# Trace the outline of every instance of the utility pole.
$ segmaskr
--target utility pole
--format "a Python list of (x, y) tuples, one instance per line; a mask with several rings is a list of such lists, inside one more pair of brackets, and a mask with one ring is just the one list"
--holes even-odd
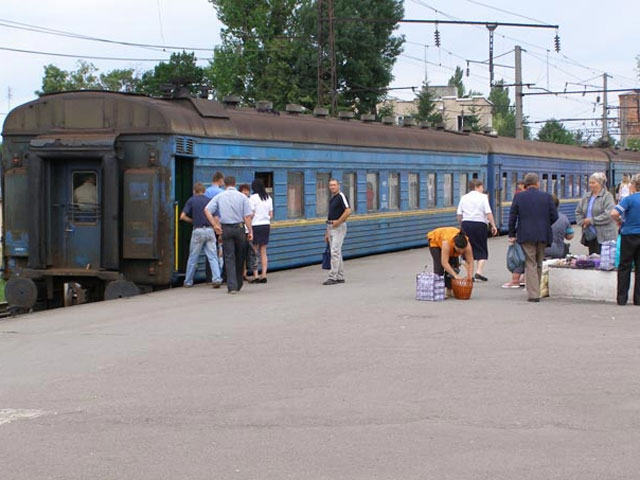
[(334, 0), (318, 0), (318, 58), (317, 81), (317, 106), (322, 107), (328, 103), (330, 104), (330, 114), (335, 116), (337, 108), (337, 72), (335, 46), (334, 11)]
[(604, 141), (608, 140), (608, 135), (607, 112), (607, 78), (609, 75), (605, 72), (603, 75), (603, 99), (602, 128), (602, 140)]
[(524, 140), (523, 119), (523, 115), (522, 76), (521, 53), (522, 49), (518, 44), (515, 47), (515, 133), (516, 139)]

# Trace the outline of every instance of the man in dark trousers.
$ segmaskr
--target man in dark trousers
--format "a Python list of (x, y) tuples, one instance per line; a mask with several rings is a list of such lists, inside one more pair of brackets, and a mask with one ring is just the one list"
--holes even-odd
[(552, 245), (553, 238), (551, 225), (558, 219), (557, 209), (551, 195), (539, 190), (539, 179), (537, 174), (531, 172), (524, 177), (525, 190), (514, 197), (510, 211), (508, 240), (511, 245), (517, 241), (522, 247), (526, 255), (525, 270), (525, 279), (529, 302), (540, 302), (540, 280), (545, 247)]
[[(246, 242), (253, 240), (253, 232), (251, 224), (252, 212), (248, 198), (235, 188), (236, 182), (235, 177), (229, 176), (224, 178), (225, 191), (213, 197), (205, 207), (205, 215), (212, 224), (216, 232), (222, 235), (225, 268), (227, 276), (227, 283), (228, 293), (234, 294), (241, 290), (243, 282), (244, 253), (246, 249)], [(245, 234), (245, 225), (248, 230)]]

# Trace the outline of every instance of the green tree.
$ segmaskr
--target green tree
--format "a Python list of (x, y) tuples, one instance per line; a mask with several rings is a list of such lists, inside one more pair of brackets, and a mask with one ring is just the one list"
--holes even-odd
[(296, 68), (308, 55), (300, 50), (301, 40), (296, 39), (299, 32), (296, 15), (300, 7), (298, 0), (210, 0), (217, 12), (218, 19), (226, 26), (222, 31), (222, 44), (215, 49), (213, 61), (207, 69), (207, 75), (213, 83), (218, 98), (231, 94), (241, 96), (246, 103), (253, 104), (262, 99), (273, 101), (275, 109), (283, 109), (286, 103), (300, 103), (302, 95), (299, 87), (300, 77), (296, 73)]
[(42, 95), (55, 92), (79, 90), (99, 90), (122, 91), (136, 91), (138, 86), (139, 80), (133, 69), (116, 69), (106, 73), (102, 73), (98, 75), (98, 70), (93, 64), (82, 61), (78, 61), (76, 70), (69, 71), (63, 70), (54, 65), (50, 64), (44, 67), (44, 75), (42, 81), (42, 90), (34, 92), (38, 95)]
[(448, 82), (448, 86), (455, 86), (457, 89), (457, 94), (458, 98), (464, 97), (465, 93), (465, 87), (463, 81), (463, 75), (464, 73), (462, 67), (456, 66), (455, 72), (450, 78)]
[[(515, 108), (510, 104), (509, 89), (503, 86), (505, 81), (499, 80), (492, 88), (488, 99), (493, 104), (492, 109), (492, 117), (493, 129), (501, 136), (510, 137), (515, 138)], [(530, 129), (527, 125), (523, 125), (523, 133), (524, 139), (531, 139), (531, 134)], [(525, 117), (522, 122), (526, 121)]]
[(124, 92), (134, 92), (138, 91), (140, 84), (140, 79), (136, 74), (135, 69), (115, 69), (106, 73), (102, 73), (99, 75), (101, 87), (106, 90)]
[(384, 117), (394, 116), (395, 113), (394, 110), (392, 102), (384, 101), (377, 111), (377, 115), (380, 119)]
[(163, 87), (169, 85), (187, 87), (192, 93), (196, 93), (201, 85), (206, 83), (204, 69), (196, 65), (197, 60), (193, 52), (190, 53), (184, 52), (171, 54), (170, 58), (168, 62), (162, 62), (155, 66), (153, 70), (145, 72), (136, 86), (137, 91), (150, 95), (158, 96), (163, 94)]
[[(218, 97), (231, 93), (239, 95), (250, 105), (261, 99), (273, 100), (275, 108), (281, 109), (288, 102), (301, 103), (308, 107), (314, 106), (317, 92), (317, 0), (209, 0), (216, 9), (218, 17), (225, 26), (222, 33), (222, 45), (216, 49), (213, 62), (206, 72), (213, 83)], [(392, 35), (398, 24), (356, 22), (334, 22), (337, 77), (339, 106), (345, 108), (355, 107), (358, 113), (375, 112), (375, 107), (384, 96), (384, 89), (392, 80), (392, 67), (405, 39)], [(401, 0), (334, 0), (335, 17), (401, 19), (404, 13)]]
[(34, 92), (39, 96), (50, 93), (64, 91), (99, 89), (103, 89), (96, 74), (97, 69), (93, 64), (82, 60), (77, 61), (77, 69), (70, 71), (63, 70), (52, 64), (44, 66), (44, 75), (42, 81), (42, 90)]
[(437, 110), (437, 105), (435, 101), (435, 95), (433, 90), (429, 89), (428, 83), (424, 82), (421, 89), (418, 93), (416, 97), (418, 108), (417, 114), (415, 116), (416, 120), (421, 121), (426, 121), (435, 124), (442, 122), (442, 115)]
[(548, 121), (547, 121), (538, 133), (537, 138), (538, 141), (561, 144), (577, 144), (574, 136), (570, 131), (565, 128), (563, 124), (553, 119)]
[(633, 149), (640, 149), (640, 138), (629, 138), (627, 141), (627, 147)]

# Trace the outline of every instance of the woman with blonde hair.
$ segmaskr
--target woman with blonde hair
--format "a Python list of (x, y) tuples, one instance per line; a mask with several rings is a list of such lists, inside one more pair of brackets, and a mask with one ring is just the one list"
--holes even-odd
[(601, 244), (606, 241), (616, 240), (617, 236), (617, 228), (616, 224), (610, 215), (611, 210), (616, 206), (612, 194), (606, 190), (606, 174), (599, 172), (595, 172), (589, 179), (589, 187), (590, 191), (581, 199), (575, 211), (577, 225), (581, 225), (582, 231), (581, 243), (588, 247), (589, 254), (595, 253), (599, 254), (601, 250)]

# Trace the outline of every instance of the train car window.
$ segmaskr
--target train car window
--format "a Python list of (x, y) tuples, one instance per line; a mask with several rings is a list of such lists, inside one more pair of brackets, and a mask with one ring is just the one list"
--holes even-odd
[(418, 209), (419, 207), (420, 190), (419, 173), (409, 173), (408, 178), (409, 196), (408, 194), (409, 209)]
[(427, 199), (428, 207), (431, 208), (436, 207), (437, 202), (436, 187), (436, 173), (429, 173), (427, 177)]
[(544, 174), (542, 175), (542, 179), (541, 190), (547, 192), (548, 192), (548, 174)]
[(73, 220), (77, 222), (88, 223), (96, 223), (99, 212), (98, 195), (97, 176), (96, 172), (88, 171), (73, 171), (72, 176), (73, 194), (72, 203), (70, 207)]
[(558, 194), (558, 198), (563, 198), (565, 197), (566, 185), (566, 178), (565, 174), (560, 176), (560, 181)]
[(512, 200), (515, 196), (515, 194), (517, 189), (518, 175), (516, 172), (512, 173), (511, 184), (511, 189), (510, 193), (511, 193), (510, 197)]
[(351, 173), (344, 173), (343, 176), (342, 186), (342, 190), (346, 195), (351, 208), (354, 213), (356, 212), (357, 202), (357, 181), (356, 173)]
[(551, 183), (551, 193), (556, 195), (559, 199), (560, 198), (559, 193), (559, 188), (557, 176), (556, 174), (552, 174)]
[(254, 178), (261, 180), (264, 186), (266, 191), (273, 200), (274, 196), (273, 177), (273, 172), (256, 172)]
[(580, 175), (575, 175), (574, 194), (577, 197), (581, 197), (581, 190), (580, 179)]
[(568, 198), (573, 198), (574, 179), (573, 175), (569, 175), (568, 180)]
[(389, 210), (398, 210), (400, 207), (400, 173), (390, 173), (388, 182), (389, 184)]
[(472, 174), (472, 178), (474, 179), (478, 179), (479, 177), (477, 172), (475, 172)]
[(585, 193), (589, 191), (589, 175), (584, 175), (584, 180), (583, 194), (587, 194)]
[(502, 202), (506, 201), (507, 195), (507, 190), (508, 174), (505, 172), (502, 173), (501, 186), (501, 200)]
[(444, 174), (443, 183), (443, 205), (446, 207), (453, 205), (453, 174)]
[(329, 181), (331, 177), (331, 173), (317, 173), (316, 178), (316, 215), (319, 217), (323, 217), (327, 215), (328, 211), (328, 206), (330, 198)]
[(468, 174), (462, 172), (459, 176), (459, 197), (461, 197), (467, 193), (468, 191)]
[(373, 212), (378, 211), (379, 207), (379, 178), (377, 173), (367, 173), (366, 179), (367, 183), (366, 199), (367, 205), (367, 212)]
[(304, 176), (303, 172), (287, 172), (287, 218), (300, 218), (304, 216)]

